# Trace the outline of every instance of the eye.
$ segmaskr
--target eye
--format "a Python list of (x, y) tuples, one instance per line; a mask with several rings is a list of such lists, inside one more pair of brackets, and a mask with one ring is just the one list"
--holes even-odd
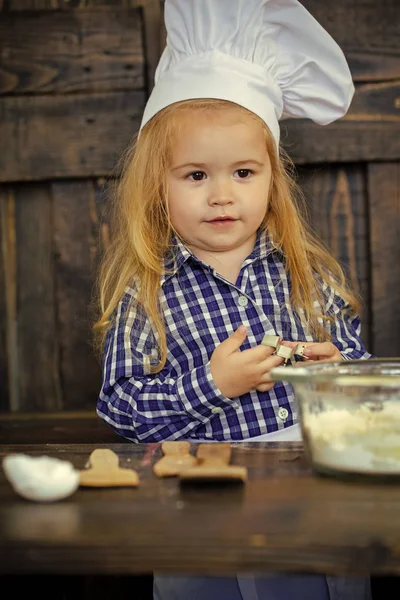
[(198, 172), (193, 172), (188, 175), (187, 177), (192, 180), (195, 181), (202, 181), (205, 177), (206, 176), (204, 172), (200, 171), (196, 171)]
[(238, 174), (238, 177), (244, 179), (250, 177), (248, 176), (252, 174), (252, 171), (249, 169), (239, 169), (235, 172)]

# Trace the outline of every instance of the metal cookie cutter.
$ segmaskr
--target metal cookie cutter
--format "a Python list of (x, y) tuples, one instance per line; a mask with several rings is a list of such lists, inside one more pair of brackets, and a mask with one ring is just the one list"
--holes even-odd
[(294, 353), (294, 349), (283, 345), (279, 345), (275, 353), (277, 355), (285, 359), (282, 366), (286, 366), (288, 364), (289, 360), (291, 360)]
[(304, 351), (306, 347), (306, 345), (301, 343), (296, 346), (296, 347), (293, 354), (300, 357), (303, 357)]
[(275, 335), (265, 334), (261, 343), (263, 345), (264, 345), (277, 349), (277, 347), (281, 344), (282, 338), (279, 336)]
[(286, 366), (288, 362), (292, 357), (295, 349), (288, 347), (281, 344), (282, 340), (281, 336), (266, 334), (260, 344), (274, 348), (275, 350), (274, 354), (279, 356), (285, 359), (283, 365)]

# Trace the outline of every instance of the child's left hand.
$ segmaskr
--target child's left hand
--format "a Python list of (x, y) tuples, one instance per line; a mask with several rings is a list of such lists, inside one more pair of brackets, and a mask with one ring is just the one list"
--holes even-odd
[(298, 342), (282, 341), (282, 345), (294, 348), (300, 343), (306, 345), (303, 355), (306, 359), (316, 361), (335, 362), (343, 360), (339, 350), (333, 343), (328, 341), (319, 343), (313, 342)]

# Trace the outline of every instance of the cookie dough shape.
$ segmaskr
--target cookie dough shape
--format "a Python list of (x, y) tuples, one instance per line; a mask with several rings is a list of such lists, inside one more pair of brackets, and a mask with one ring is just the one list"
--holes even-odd
[(230, 464), (231, 456), (231, 448), (230, 444), (218, 443), (207, 443), (199, 445), (196, 456), (198, 460), (198, 464), (181, 472), (180, 477), (181, 481), (230, 481), (245, 482), (247, 479), (247, 469), (244, 467)]
[(185, 470), (196, 465), (198, 461), (196, 457), (190, 453), (190, 442), (165, 442), (160, 446), (164, 455), (153, 467), (153, 472), (159, 477), (170, 477), (177, 476)]
[(95, 449), (90, 456), (90, 467), (79, 472), (80, 476), (79, 481), (80, 486), (93, 487), (125, 487), (130, 486), (135, 487), (139, 485), (139, 477), (136, 471), (129, 469), (119, 467), (119, 458), (114, 452), (109, 449)]

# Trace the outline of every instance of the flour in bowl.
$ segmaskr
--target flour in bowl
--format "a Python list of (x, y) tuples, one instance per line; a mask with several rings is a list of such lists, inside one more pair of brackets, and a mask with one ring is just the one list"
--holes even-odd
[(352, 411), (342, 408), (326, 410), (318, 413), (305, 412), (304, 417), (304, 429), (310, 448), (313, 462), (321, 466), (344, 471), (400, 474), (400, 402), (390, 401), (383, 402), (380, 410), (372, 410), (366, 405), (361, 405)]

